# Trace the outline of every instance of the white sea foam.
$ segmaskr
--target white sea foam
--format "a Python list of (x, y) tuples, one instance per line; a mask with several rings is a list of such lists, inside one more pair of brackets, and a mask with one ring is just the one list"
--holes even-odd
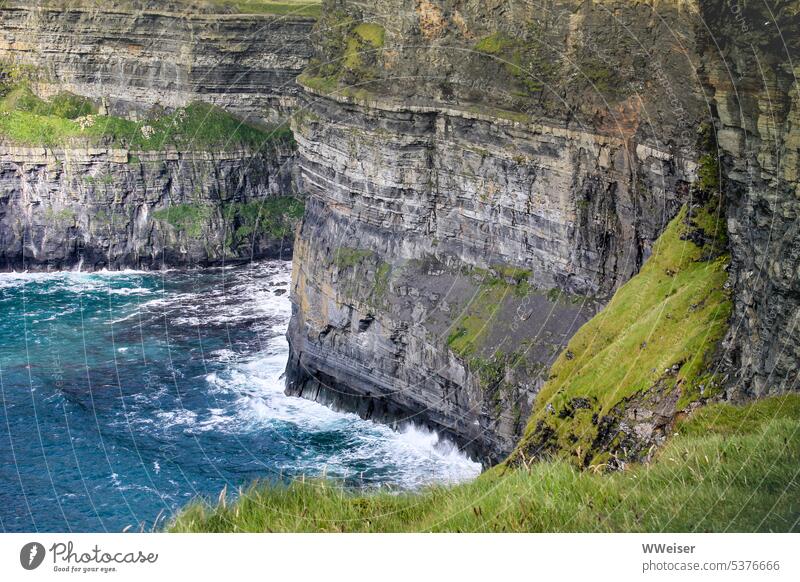
[(197, 423), (197, 413), (191, 410), (179, 409), (180, 410), (168, 411), (161, 411), (156, 413), (156, 415), (162, 425), (162, 427), (169, 428), (177, 426), (191, 426)]
[[(225, 271), (224, 286), (212, 280), (204, 289), (202, 275), (198, 275), (198, 286), (178, 285), (179, 292), (147, 289), (138, 272), (113, 272), (113, 276), (131, 275), (124, 287), (114, 287), (114, 295), (131, 297), (127, 307), (108, 323), (116, 325), (135, 318), (147, 321), (163, 317), (170, 326), (249, 326), (257, 335), (257, 354), (249, 354), (234, 345), (216, 347), (205, 353), (209, 367), (200, 404), (196, 398), (187, 407), (176, 397), (176, 388), (183, 388), (180, 365), (171, 371), (178, 379), (177, 386), (169, 377), (160, 377), (144, 390), (125, 397), (129, 410), (116, 421), (133, 432), (211, 434), (263, 439), (286, 446), (285, 466), (271, 467), (289, 473), (326, 474), (364, 480), (368, 484), (391, 483), (404, 488), (415, 488), (431, 482), (457, 482), (475, 477), (481, 469), (452, 443), (430, 431), (410, 424), (396, 431), (387, 426), (360, 419), (357, 415), (338, 412), (311, 401), (284, 395), (284, 376), (289, 349), (285, 334), (292, 311), (288, 296), (291, 272), (290, 262), (270, 262), (235, 271)], [(47, 276), (58, 282), (55, 287), (81, 293), (109, 291), (109, 274), (64, 273), (0, 276), (0, 286)], [(168, 472), (155, 463), (154, 473)], [(165, 408), (153, 411), (154, 402)], [(116, 350), (125, 354), (126, 345)]]
[(230, 391), (238, 396), (232, 409), (225, 410), (215, 409), (198, 428), (231, 432), (261, 430), (267, 438), (285, 438), (276, 423), (290, 423), (302, 429), (303, 434), (337, 433), (343, 441), (338, 451), (325, 457), (317, 456), (292, 460), (285, 470), (347, 475), (358, 478), (349, 467), (366, 465), (372, 470), (391, 469), (392, 481), (405, 488), (414, 488), (433, 482), (455, 483), (473, 478), (480, 472), (480, 465), (472, 461), (452, 443), (429, 430), (408, 424), (396, 432), (387, 426), (363, 420), (353, 414), (337, 412), (311, 401), (284, 395), (283, 375), (289, 348), (283, 335), (270, 340), (267, 351), (272, 352), (232, 366), (220, 374), (210, 374), (206, 380), (216, 388)]

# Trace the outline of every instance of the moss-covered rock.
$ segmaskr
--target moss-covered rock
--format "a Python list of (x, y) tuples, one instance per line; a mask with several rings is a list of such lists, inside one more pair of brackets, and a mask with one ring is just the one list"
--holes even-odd
[(726, 289), (728, 256), (725, 250), (724, 224), (719, 215), (719, 197), (715, 197), (704, 206), (684, 208), (659, 238), (652, 255), (639, 274), (619, 289), (606, 307), (577, 332), (552, 368), (548, 379), (538, 396), (525, 434), (511, 460), (554, 454), (567, 456), (583, 467), (597, 463), (598, 456), (609, 452), (618, 463), (639, 458), (663, 440), (677, 413), (688, 408), (695, 402), (709, 400), (719, 394), (719, 381), (712, 372), (715, 351), (726, 332), (731, 309), (730, 292)]

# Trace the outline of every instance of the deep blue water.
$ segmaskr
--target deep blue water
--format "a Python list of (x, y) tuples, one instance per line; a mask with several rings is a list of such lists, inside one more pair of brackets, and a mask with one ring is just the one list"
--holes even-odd
[(412, 488), (434, 481), (456, 481), (473, 477), (480, 468), (434, 435), (410, 427), (400, 432), (303, 400), (284, 396), (282, 375), (287, 357), (285, 333), (290, 313), (288, 294), (291, 264), (284, 262), (266, 262), (238, 268), (194, 271), (100, 273), (0, 274), (0, 531), (120, 531), (127, 528), (151, 530), (196, 495), (216, 499), (225, 486), (230, 493), (256, 479), (285, 479), (302, 474), (342, 477), (350, 486)]

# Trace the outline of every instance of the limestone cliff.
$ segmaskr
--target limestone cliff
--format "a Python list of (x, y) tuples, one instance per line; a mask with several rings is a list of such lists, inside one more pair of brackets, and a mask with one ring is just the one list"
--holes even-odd
[(142, 0), (120, 0), (99, 3), (88, 0), (43, 0), (35, 2), (3, 2), (0, 6), (0, 269), (133, 268), (208, 264), (265, 257), (290, 256), (294, 226), (302, 210), (294, 167), (294, 142), (284, 124), (298, 91), (294, 78), (311, 56), (308, 38), (314, 19), (300, 14), (237, 14), (230, 3), (179, 0), (165, 3)]
[[(467, 449), (490, 463), (511, 451), (551, 364), (571, 336), (649, 257), (653, 242), (682, 205), (706, 204), (708, 192), (723, 193), (710, 215), (727, 212), (737, 321), (719, 354), (744, 381), (739, 388), (726, 383), (727, 395), (793, 388), (797, 358), (796, 105), (790, 58), (774, 45), (760, 47), (770, 71), (765, 92), (751, 78), (743, 100), (733, 100), (729, 85), (757, 73), (733, 27), (739, 23), (726, 2), (531, 1), (393, 0), (373, 7), (352, 1), (327, 1), (315, 33), (315, 55), (299, 80), (307, 95), (294, 124), (301, 172), (310, 197), (298, 240), (292, 297), (295, 309), (291, 325), (288, 392), (359, 411), (363, 416), (423, 423), (449, 434)], [(738, 147), (750, 132), (760, 146), (749, 184)], [(796, 28), (795, 2), (777, 12), (785, 31)], [(701, 246), (716, 234), (693, 227), (688, 234)], [(721, 56), (735, 59), (734, 71), (724, 75)], [(606, 426), (603, 438), (613, 441), (619, 424)], [(751, 26), (767, 14), (747, 14)], [(724, 369), (706, 362), (715, 378)], [(771, 195), (763, 190), (772, 182), (780, 186)], [(778, 239), (771, 238), (769, 224), (776, 224)]]
[(295, 76), (303, 69), (310, 55), (309, 37), (314, 18), (291, 13), (282, 15), (219, 13), (216, 6), (187, 1), (162, 2), (49, 0), (25, 1), (10, 0), (0, 4), (0, 59), (30, 65), (39, 71), (39, 93), (67, 91), (97, 99), (107, 98), (112, 113), (121, 114), (146, 110), (156, 104), (175, 108), (197, 100), (212, 103), (246, 117), (274, 122), (283, 120), (296, 95)]
[(800, 1), (770, 3), (748, 2), (707, 2), (703, 14), (717, 41), (706, 53), (719, 129), (718, 133), (727, 198), (727, 221), (732, 253), (731, 284), (734, 290), (734, 312), (725, 352), (731, 395), (737, 398), (759, 397), (798, 389), (798, 366), (800, 361), (800, 116)]
[(243, 150), (186, 152), (172, 151), (131, 151), (117, 148), (92, 146), (60, 148), (0, 146), (0, 270), (22, 270), (152, 268), (182, 265), (205, 265), (264, 257), (290, 257), (295, 224), (303, 205), (289, 196), (296, 191), (290, 163), (294, 150), (289, 144), (259, 153)]
[[(299, 164), (310, 199), (299, 236), (293, 296), (296, 311), (289, 332), (292, 351), (288, 392), (358, 410), (364, 416), (425, 423), (450, 435), (477, 456), (492, 463), (512, 450), (552, 362), (570, 337), (649, 256), (653, 242), (688, 197), (697, 172), (696, 139), (703, 116), (703, 83), (688, 79), (698, 14), (696, 6), (668, 3), (657, 11), (647, 4), (614, 3), (550, 2), (546, 11), (528, 2), (404, 2), (397, 0), (372, 8), (349, 2), (326, 2), (317, 32), (316, 56), (300, 81), (308, 95), (293, 125), (299, 148)], [(620, 39), (622, 22), (635, 27)]]

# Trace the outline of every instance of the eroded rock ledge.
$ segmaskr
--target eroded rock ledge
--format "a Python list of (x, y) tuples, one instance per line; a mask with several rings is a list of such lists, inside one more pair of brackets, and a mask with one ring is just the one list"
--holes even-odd
[(210, 151), (132, 151), (109, 147), (35, 148), (0, 145), (0, 270), (47, 270), (81, 268), (85, 269), (156, 268), (184, 265), (207, 265), (266, 257), (290, 257), (294, 227), (302, 203), (289, 198), (297, 193), (293, 170), (293, 146), (276, 146), (257, 153), (246, 150)]
[(123, 2), (93, 3), (74, 1), (33, 2), (12, 0), (0, 6), (0, 58), (34, 67), (40, 71), (38, 93), (43, 94), (69, 91), (98, 100), (106, 98), (113, 114), (123, 115), (147, 110), (154, 105), (173, 108), (197, 101), (212, 103), (251, 120), (282, 121), (294, 103), (297, 90), (293, 80), (307, 63), (310, 55), (309, 35), (315, 19), (297, 15), (216, 14), (199, 12), (200, 5), (177, 2), (172, 4)]

